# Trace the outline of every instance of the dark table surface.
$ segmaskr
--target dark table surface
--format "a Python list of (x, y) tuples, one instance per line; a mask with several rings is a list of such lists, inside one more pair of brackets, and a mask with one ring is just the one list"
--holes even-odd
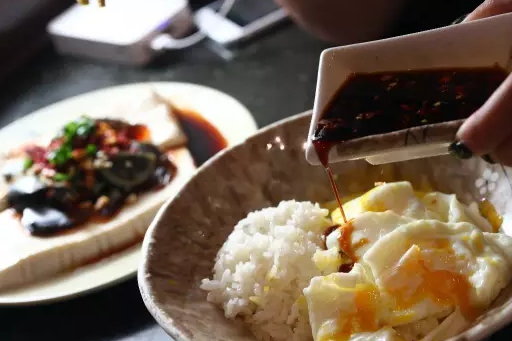
[[(151, 66), (141, 69), (122, 67), (58, 56), (49, 48), (45, 50), (33, 61), (6, 83), (0, 85), (0, 127), (5, 125), (35, 110), (71, 96), (100, 88), (127, 83), (150, 81), (176, 81), (197, 83), (216, 88), (233, 96), (246, 105), (253, 114), (260, 127), (311, 108), (313, 102), (319, 53), (327, 46), (294, 27), (290, 25), (242, 50), (234, 60), (229, 61), (223, 60), (204, 46), (198, 46), (185, 52), (164, 56)], [(140, 297), (136, 280), (132, 279), (100, 292), (65, 302), (35, 307), (18, 307), (0, 308), (0, 341), (83, 341), (159, 341), (170, 340), (149, 315)], [(511, 328), (498, 333), (492, 340), (504, 339)]]
[[(321, 51), (327, 46), (293, 26), (289, 25), (241, 50), (233, 60), (227, 62), (205, 46), (198, 46), (185, 52), (165, 55), (150, 66), (142, 69), (124, 67), (58, 56), (49, 48), (43, 52), (31, 63), (0, 87), (0, 127), (5, 125), (33, 111), (68, 97), (100, 88), (127, 83), (151, 81), (174, 81), (198, 83), (224, 91), (241, 101), (253, 114), (260, 127), (311, 108), (313, 103), (318, 60)], [(170, 339), (155, 323), (142, 302), (135, 278), (127, 282), (94, 294), (60, 303), (36, 307), (0, 308), (0, 341), (83, 341), (140, 341), (157, 341)]]

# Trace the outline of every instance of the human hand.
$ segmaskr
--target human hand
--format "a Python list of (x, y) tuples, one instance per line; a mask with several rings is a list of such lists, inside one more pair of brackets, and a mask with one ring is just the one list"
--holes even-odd
[[(468, 158), (474, 155), (482, 156), (486, 161), (491, 163), (498, 162), (508, 166), (512, 166), (512, 74), (508, 77), (480, 109), (475, 112), (466, 120), (457, 133), (457, 137), (458, 141), (453, 143), (450, 147), (450, 151), (457, 156), (461, 158)], [(467, 16), (464, 22), (480, 19), (509, 12), (512, 12), (512, 0), (486, 0), (471, 13)]]
[(464, 22), (469, 21), (485, 18), (505, 13), (512, 12), (512, 0), (486, 0), (465, 18)]

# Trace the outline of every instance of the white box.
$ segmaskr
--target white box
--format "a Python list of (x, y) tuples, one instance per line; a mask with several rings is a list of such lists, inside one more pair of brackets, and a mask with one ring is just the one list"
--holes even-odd
[(177, 36), (190, 29), (193, 24), (193, 17), (186, 0), (108, 0), (106, 7), (98, 7), (92, 0), (90, 5), (84, 6), (76, 4), (50, 22), (47, 28), (56, 48), (60, 53), (105, 60), (123, 64), (143, 65), (150, 61), (156, 54), (149, 46), (149, 42), (162, 31), (172, 29)]

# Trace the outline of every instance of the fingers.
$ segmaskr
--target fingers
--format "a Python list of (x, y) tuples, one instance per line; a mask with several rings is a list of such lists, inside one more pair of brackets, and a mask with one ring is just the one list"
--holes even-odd
[(469, 117), (460, 128), (457, 134), (457, 139), (465, 144), (474, 154), (479, 155), (492, 154), (504, 141), (508, 136), (512, 136), (512, 75), (509, 75), (506, 79), (500, 86), (491, 96), (482, 107)]
[(492, 154), (491, 158), (494, 162), (498, 162), (504, 165), (508, 166), (512, 166), (512, 135), (506, 138), (496, 149)]
[[(468, 158), (475, 154), (480, 155), (486, 162), (491, 163), (499, 162), (508, 166), (512, 166), (512, 76), (509, 76), (483, 106), (476, 112), (466, 120), (457, 133), (458, 142), (454, 142), (450, 147), (450, 152), (460, 158)], [(512, 0), (486, 0), (464, 19), (463, 22), (472, 21), (505, 13), (512, 12)]]
[(467, 16), (464, 22), (480, 19), (505, 13), (512, 12), (512, 0), (486, 0), (471, 13)]

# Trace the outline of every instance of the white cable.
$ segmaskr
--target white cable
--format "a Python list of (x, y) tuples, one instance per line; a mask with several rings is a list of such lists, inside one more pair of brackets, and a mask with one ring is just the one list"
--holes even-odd
[[(158, 51), (165, 49), (174, 50), (178, 50), (187, 48), (192, 46), (198, 43), (204, 39), (206, 35), (200, 31), (199, 31), (187, 37), (179, 39), (173, 38), (169, 33), (163, 33), (154, 38), (150, 43), (151, 49)], [(224, 17), (227, 15), (232, 8), (236, 0), (225, 0), (221, 6), (217, 13)]]

